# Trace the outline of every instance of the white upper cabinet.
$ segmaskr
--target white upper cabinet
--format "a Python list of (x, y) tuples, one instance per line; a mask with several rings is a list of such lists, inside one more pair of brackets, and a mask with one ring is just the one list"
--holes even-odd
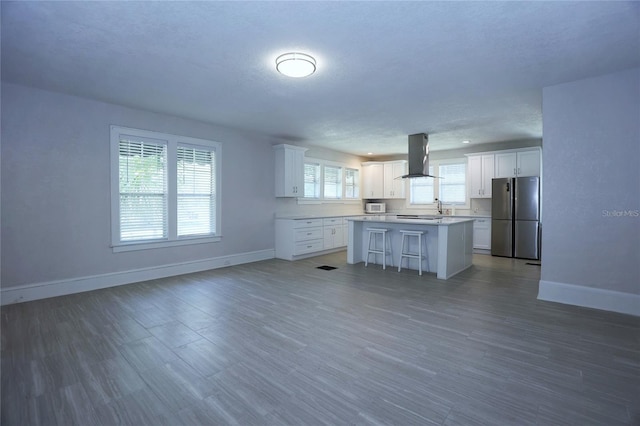
[(406, 168), (407, 162), (404, 160), (381, 162), (370, 162), (362, 164), (363, 180), (363, 199), (374, 199), (405, 198), (405, 184), (404, 180), (396, 178), (406, 174)]
[(516, 175), (517, 163), (516, 152), (508, 152), (508, 153), (495, 154), (495, 178), (513, 177), (517, 176)]
[(391, 199), (396, 198), (405, 199), (405, 180), (398, 178), (406, 174), (406, 166), (407, 162), (401, 159), (400, 161), (384, 162), (384, 198)]
[(494, 162), (495, 158), (494, 154), (485, 154), (481, 155), (468, 155), (468, 165), (470, 184), (470, 198), (491, 198), (491, 182), (494, 177)]
[(513, 152), (499, 153), (495, 153), (495, 178), (514, 177), (540, 176), (540, 169), (541, 157), (539, 148), (534, 150), (525, 150)]
[(362, 163), (363, 183), (363, 198), (368, 199), (383, 198), (384, 194), (384, 163)]
[(290, 145), (283, 144), (274, 146), (275, 158), (275, 197), (304, 197), (304, 154), (307, 149)]
[(539, 150), (532, 151), (523, 151), (517, 152), (517, 176), (525, 177), (530, 176), (540, 176), (541, 164), (541, 154)]

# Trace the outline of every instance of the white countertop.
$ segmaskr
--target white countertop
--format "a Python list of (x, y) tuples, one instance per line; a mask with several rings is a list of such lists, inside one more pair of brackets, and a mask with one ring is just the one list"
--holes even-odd
[[(300, 220), (311, 219), (325, 218), (342, 217), (350, 218), (357, 217), (368, 217), (372, 216), (377, 217), (383, 216), (396, 217), (398, 216), (394, 213), (388, 213), (384, 214), (327, 214), (309, 215), (310, 214), (303, 215), (285, 215), (276, 217), (276, 219)], [(441, 217), (446, 218), (466, 218), (475, 219), (473, 218), (481, 219), (486, 218), (490, 219), (492, 215), (480, 214), (475, 214), (471, 215), (446, 215)], [(430, 215), (425, 215), (419, 214), (419, 216), (428, 216)], [(407, 214), (412, 214), (410, 213), (404, 213)]]
[(319, 219), (326, 218), (344, 217), (348, 218), (351, 217), (362, 216), (357, 214), (325, 214), (311, 215), (308, 214), (304, 215), (289, 215), (277, 216), (276, 219), (293, 220)]
[(444, 225), (444, 226), (473, 221), (473, 218), (457, 217), (447, 216), (443, 217), (423, 218), (405, 218), (394, 215), (364, 216), (347, 217), (347, 220), (369, 222), (389, 223), (408, 224), (415, 224), (439, 226)]

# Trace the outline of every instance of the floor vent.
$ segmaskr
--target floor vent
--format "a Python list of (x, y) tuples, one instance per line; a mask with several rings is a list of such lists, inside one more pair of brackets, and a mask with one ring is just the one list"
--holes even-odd
[(327, 270), (328, 271), (333, 270), (338, 268), (335, 267), (326, 265), (322, 265), (322, 266), (317, 267), (317, 269)]

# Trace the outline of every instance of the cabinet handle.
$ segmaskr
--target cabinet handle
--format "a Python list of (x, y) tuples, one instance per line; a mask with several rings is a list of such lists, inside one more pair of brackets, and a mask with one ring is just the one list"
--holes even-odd
[(312, 235), (312, 233), (310, 232), (308, 232), (307, 235)]
[(521, 173), (520, 168), (517, 168), (517, 174), (519, 175)]
[(516, 175), (517, 173), (516, 168), (514, 168), (513, 174)]

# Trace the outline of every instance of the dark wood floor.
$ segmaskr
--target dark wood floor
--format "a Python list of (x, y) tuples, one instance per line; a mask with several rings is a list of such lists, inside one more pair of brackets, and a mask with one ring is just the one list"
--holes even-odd
[[(2, 307), (1, 425), (113, 425), (280, 424), (513, 425), (627, 425), (640, 423), (640, 318), (545, 302), (536, 301), (540, 268), (519, 260), (475, 255), (473, 268), (448, 281), (438, 281), (432, 273), (418, 277), (416, 272), (346, 264), (345, 252), (294, 262), (273, 260), (57, 298)], [(322, 263), (339, 267), (331, 272), (315, 269)]]

